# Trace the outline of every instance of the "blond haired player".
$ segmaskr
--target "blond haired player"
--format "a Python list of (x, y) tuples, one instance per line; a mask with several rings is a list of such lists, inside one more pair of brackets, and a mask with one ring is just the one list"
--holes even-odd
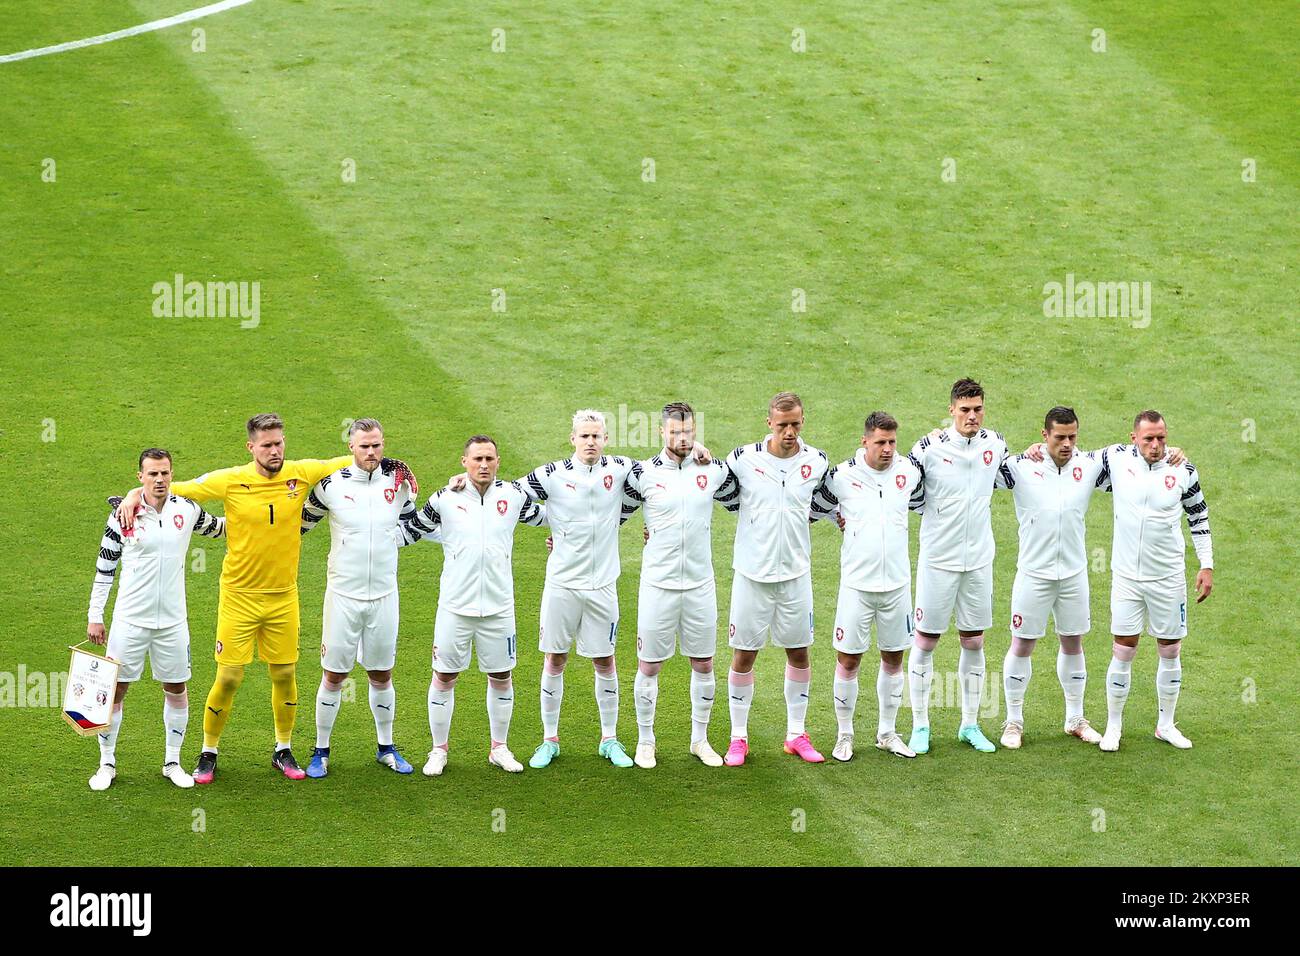
[[(204, 744), (194, 775), (195, 783), (205, 784), (213, 781), (220, 738), (255, 645), (271, 676), (275, 740), (272, 765), (293, 780), (305, 778), (289, 748), (297, 710), (296, 666), (300, 625), (297, 585), (302, 509), (312, 485), (352, 461), (351, 455), (326, 460), (306, 459), (286, 462), (284, 426), (278, 414), (258, 414), (247, 421), (247, 447), (254, 460), (244, 465), (210, 472), (193, 481), (173, 482), (171, 493), (200, 502), (219, 500), (224, 503), (228, 546), (222, 569), (215, 649), (217, 674), (205, 705)], [(118, 507), (118, 521), (129, 530), (141, 497), (137, 488)], [(397, 464), (394, 484), (409, 479), (414, 492), (416, 482), (404, 465)]]

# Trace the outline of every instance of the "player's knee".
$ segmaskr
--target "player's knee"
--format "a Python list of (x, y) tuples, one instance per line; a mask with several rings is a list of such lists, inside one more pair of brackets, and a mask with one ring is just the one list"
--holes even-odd
[(1037, 641), (1018, 637), (1013, 637), (1011, 643), (1011, 655), (1018, 657), (1030, 657)]
[(860, 656), (848, 654), (839, 651), (837, 658), (837, 674), (843, 678), (850, 679), (856, 675), (860, 664)]
[(1181, 646), (1181, 641), (1158, 641), (1158, 654), (1160, 658), (1173, 660), (1180, 658)]
[(901, 672), (903, 661), (903, 651), (881, 651), (881, 669), (887, 674), (893, 675)]
[(941, 635), (917, 630), (915, 635), (914, 642), (914, 646), (924, 651), (933, 651), (939, 642)]
[(596, 673), (603, 677), (610, 677), (614, 675), (616, 669), (615, 660), (613, 656), (601, 658), (593, 658), (592, 661)]
[(240, 665), (219, 665), (214, 683), (214, 687), (225, 693), (232, 693), (238, 689), (244, 678), (244, 667)]
[(114, 701), (115, 705), (120, 705), (129, 690), (130, 684), (127, 682), (120, 682), (115, 686)]
[(983, 632), (959, 632), (959, 638), (960, 646), (968, 650), (979, 650), (983, 648), (984, 640)]
[[(1114, 642), (1113, 647), (1113, 654), (1116, 659), (1123, 662), (1130, 662), (1135, 658), (1137, 650), (1137, 638), (1121, 638), (1117, 637)], [(1127, 643), (1130, 639), (1133, 643)]]
[(334, 672), (324, 671), (322, 674), (322, 678), (328, 689), (335, 690), (340, 689), (345, 680), (347, 675)]
[(563, 674), (567, 663), (567, 654), (562, 654), (548, 653), (545, 657), (544, 665), (546, 673), (552, 676), (557, 676)]
[(694, 672), (702, 674), (712, 673), (714, 668), (712, 658), (690, 658), (690, 664), (691, 668)]
[(1059, 637), (1062, 652), (1069, 656), (1075, 656), (1082, 653), (1082, 636), (1065, 636), (1063, 635)]
[(391, 670), (373, 671), (368, 672), (368, 679), (370, 686), (378, 690), (388, 690), (391, 686)]

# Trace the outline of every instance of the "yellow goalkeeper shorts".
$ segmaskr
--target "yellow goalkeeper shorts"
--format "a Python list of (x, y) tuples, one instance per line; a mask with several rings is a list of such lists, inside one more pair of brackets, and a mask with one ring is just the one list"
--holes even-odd
[(282, 592), (235, 591), (221, 588), (219, 598), (215, 652), (215, 661), (228, 665), (246, 665), (252, 661), (255, 643), (259, 659), (268, 664), (294, 663), (298, 660), (300, 627), (299, 600), (296, 588)]

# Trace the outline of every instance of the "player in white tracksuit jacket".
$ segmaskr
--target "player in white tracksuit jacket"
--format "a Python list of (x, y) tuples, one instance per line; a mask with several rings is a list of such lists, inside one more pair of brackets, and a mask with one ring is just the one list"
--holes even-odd
[(1206, 599), (1213, 588), (1213, 553), (1208, 509), (1195, 467), (1188, 461), (1176, 466), (1169, 461), (1166, 424), (1158, 411), (1146, 410), (1135, 418), (1131, 445), (1114, 445), (1102, 452), (1103, 468), (1097, 486), (1113, 494), (1114, 516), (1111, 605), (1112, 611), (1113, 657), (1107, 674), (1108, 724), (1100, 746), (1103, 751), (1118, 751), (1122, 730), (1122, 718), (1131, 679), (1132, 662), (1143, 627), (1157, 640), (1159, 657), (1156, 679), (1159, 713), (1155, 737), (1183, 750), (1192, 747), (1191, 741), (1174, 725), (1174, 714), (1181, 686), (1181, 642), (1187, 633), (1186, 545), (1180, 527), (1185, 516), (1200, 567), (1195, 582), (1198, 604)]
[(643, 552), (638, 605), (637, 640), (638, 671), (635, 680), (634, 697), (639, 735), (635, 763), (647, 769), (656, 766), (654, 724), (658, 692), (658, 676), (664, 661), (672, 657), (678, 642), (691, 667), (690, 690), (692, 721), (690, 752), (709, 766), (722, 766), (722, 759), (708, 743), (707, 730), (716, 688), (713, 665), (716, 648), (717, 604), (712, 558), (711, 525), (715, 503), (725, 507), (739, 502), (739, 486), (724, 461), (701, 463), (692, 456), (695, 439), (695, 414), (689, 403), (675, 402), (665, 406), (660, 417), (664, 448), (651, 458), (635, 463), (626, 480), (625, 494), (633, 505), (642, 505), (647, 537)]
[[(193, 779), (178, 763), (188, 721), (187, 685), (191, 672), (184, 571), (192, 533), (214, 538), (224, 536), (225, 519), (208, 514), (195, 502), (169, 494), (173, 471), (169, 452), (151, 447), (140, 454), (138, 475), (144, 492), (135, 525), (125, 533), (113, 512), (109, 515), (99, 551), (89, 604), (87, 637), (94, 644), (107, 644), (106, 655), (120, 663), (109, 728), (99, 736), (100, 766), (88, 783), (93, 791), (106, 789), (116, 776), (116, 744), (123, 715), (123, 700), (131, 684), (142, 677), (145, 657), (149, 657), (154, 678), (163, 684), (165, 749), (163, 775), (181, 788), (193, 787)], [(119, 564), (122, 571), (110, 629), (105, 636), (104, 613)]]
[(814, 503), (814, 513), (834, 512), (844, 521), (834, 639), (837, 661), (832, 697), (840, 731), (832, 756), (844, 762), (853, 758), (854, 720), (858, 690), (858, 671), (862, 655), (870, 648), (873, 621), (881, 660), (876, 685), (878, 697), (877, 748), (907, 758), (915, 756), (896, 732), (896, 719), (903, 692), (902, 658), (914, 635), (908, 538), (908, 512), (922, 507), (924, 488), (919, 470), (906, 455), (897, 454), (897, 419), (879, 410), (866, 417), (861, 446), (853, 458), (831, 469)]
[(508, 748), (508, 733), (513, 711), (512, 673), (518, 656), (512, 559), (515, 528), (520, 522), (537, 526), (546, 523), (546, 510), (530, 499), (519, 482), (507, 482), (496, 479), (500, 460), (495, 441), (487, 435), (474, 435), (466, 442), (462, 462), (470, 481), (461, 489), (444, 488), (435, 493), (416, 517), (404, 523), (404, 532), (412, 542), (440, 528), (445, 557), (440, 581), (432, 660), (433, 675), (429, 693), (429, 720), (433, 745), (424, 772), (427, 776), (441, 775), (447, 763), (450, 727), (455, 701), (454, 687), (459, 675), (468, 668), (472, 651), (488, 681), (487, 698), (490, 738), (488, 762), (512, 773), (524, 769)]
[(951, 388), (949, 412), (955, 423), (934, 437), (921, 438), (908, 455), (924, 476), (924, 493), (916, 587), (915, 638), (908, 664), (913, 727), (909, 748), (920, 755), (930, 748), (929, 702), (933, 671), (933, 650), (955, 614), (961, 648), (958, 669), (961, 692), (961, 722), (957, 738), (982, 753), (996, 750), (976, 721), (985, 678), (984, 633), (992, 622), (992, 565), (995, 552), (990, 507), (994, 487), (1006, 487), (1002, 470), (1010, 454), (1001, 434), (982, 428), (985, 411), (982, 386), (970, 379), (960, 379)]
[(324, 601), (321, 652), (322, 679), (316, 697), (316, 744), (305, 773), (312, 779), (328, 775), (331, 736), (341, 704), (343, 683), (358, 661), (367, 672), (369, 704), (377, 731), (377, 762), (401, 774), (410, 774), (413, 768), (393, 745), (395, 690), (392, 683), (399, 623), (397, 553), (403, 541), (400, 524), (416, 515), (410, 487), (390, 460), (384, 459), (384, 432), (376, 419), (362, 418), (350, 425), (348, 442), (355, 461), (321, 480), (310, 492), (302, 512), (302, 531), (304, 535), (328, 514), (331, 539)]
[(786, 650), (787, 662), (784, 688), (787, 711), (785, 751), (817, 764), (825, 759), (811, 744), (805, 725), (811, 678), (809, 647), (813, 641), (810, 519), (813, 495), (819, 490), (830, 465), (824, 453), (800, 440), (805, 415), (801, 399), (793, 393), (782, 392), (770, 400), (767, 422), (771, 432), (764, 440), (734, 449), (726, 463), (740, 485), (729, 629), (733, 658), (728, 680), (732, 737), (724, 762), (729, 766), (742, 766), (748, 753), (747, 720), (754, 693), (754, 661), (770, 635), (772, 643)]

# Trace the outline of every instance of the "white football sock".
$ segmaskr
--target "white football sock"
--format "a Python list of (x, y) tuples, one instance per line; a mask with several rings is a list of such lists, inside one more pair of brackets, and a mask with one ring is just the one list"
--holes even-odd
[(1118, 727), (1122, 726), (1123, 711), (1129, 694), (1131, 678), (1132, 661), (1123, 661), (1113, 657), (1107, 672), (1108, 721)]
[(799, 668), (787, 664), (784, 685), (784, 693), (787, 710), (787, 740), (791, 740), (805, 732), (805, 720), (809, 701), (811, 674), (811, 667)]
[(564, 673), (551, 674), (544, 667), (541, 680), (540, 700), (541, 716), (544, 737), (548, 739), (558, 738), (558, 729), (561, 707), (564, 691)]
[(1158, 729), (1173, 728), (1175, 711), (1181, 686), (1181, 658), (1166, 658), (1162, 657), (1157, 660), (1156, 684), (1158, 700)]
[(511, 677), (503, 680), (489, 678), (487, 692), (487, 707), (491, 740), (492, 745), (506, 744), (513, 711), (514, 694)]
[(834, 711), (838, 722), (838, 733), (842, 735), (855, 733), (853, 723), (859, 689), (858, 672), (854, 671), (852, 677), (846, 677), (843, 669), (837, 664), (833, 684)]
[(913, 645), (908, 660), (908, 678), (910, 702), (913, 713), (913, 728), (929, 727), (928, 709), (933, 675), (933, 650), (927, 650)]
[(716, 690), (716, 679), (713, 671), (703, 673), (692, 670), (690, 682), (690, 694), (692, 713), (692, 723), (691, 744), (707, 739), (707, 731)]
[(961, 691), (961, 708), (962, 712), (961, 727), (976, 724), (985, 676), (985, 655), (982, 647), (974, 650), (962, 647), (959, 655), (958, 672)]
[(738, 673), (731, 669), (728, 676), (729, 706), (731, 725), (731, 738), (747, 738), (747, 720), (751, 705), (754, 691), (754, 676), (752, 671), (748, 673)]
[(179, 762), (188, 722), (188, 699), (186, 690), (174, 695), (164, 690), (163, 720), (165, 731), (165, 763)]
[(1023, 706), (1029, 681), (1032, 675), (1032, 658), (1016, 656), (1009, 650), (1004, 660), (1004, 668), (1003, 679), (1008, 721), (1024, 724)]
[(602, 740), (615, 737), (616, 733), (619, 703), (619, 684), (616, 671), (612, 667), (607, 674), (595, 672), (594, 689), (600, 721)]
[(101, 764), (115, 764), (115, 748), (123, 717), (122, 704), (116, 704), (112, 711), (108, 728), (104, 733), (99, 734), (99, 744), (101, 756)]
[(341, 687), (333, 688), (322, 678), (316, 697), (316, 748), (328, 748), (330, 744), (330, 739), (337, 716), (341, 700)]
[(381, 746), (390, 746), (393, 742), (392, 736), (395, 714), (395, 690), (390, 680), (387, 686), (380, 688), (368, 684), (368, 692), (369, 704), (376, 727), (377, 737), (377, 743)]
[(1057, 665), (1057, 675), (1065, 698), (1065, 718), (1067, 723), (1074, 718), (1083, 716), (1083, 705), (1087, 676), (1084, 654), (1068, 655), (1058, 650)]
[(429, 687), (428, 707), (429, 719), (432, 740), (435, 747), (448, 748), (449, 730), (454, 708), (454, 685), (442, 690), (436, 676)]
[(646, 675), (638, 668), (634, 681), (634, 699), (638, 732), (638, 742), (642, 744), (655, 744), (654, 726), (658, 689), (658, 675)]
[(886, 672), (882, 666), (879, 671), (876, 685), (879, 704), (879, 713), (878, 734), (882, 736), (896, 731), (896, 719), (902, 700), (904, 676), (901, 670), (891, 673)]

